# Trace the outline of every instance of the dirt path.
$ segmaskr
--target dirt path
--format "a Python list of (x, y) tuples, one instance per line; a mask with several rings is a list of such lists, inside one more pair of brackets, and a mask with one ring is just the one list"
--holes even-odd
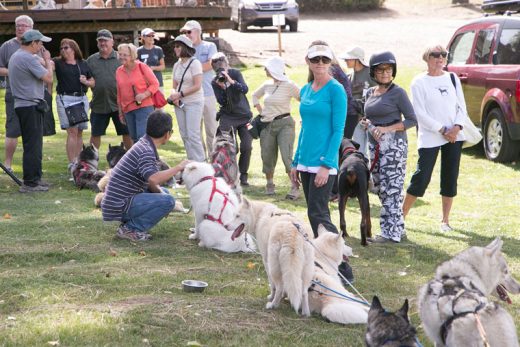
[[(428, 44), (440, 43), (446, 45), (455, 29), (468, 20), (482, 16), (476, 1), (472, 1), (472, 5), (465, 7), (451, 5), (451, 1), (443, 0), (387, 0), (384, 9), (370, 12), (316, 15), (302, 15), (299, 24), (299, 31), (295, 33), (283, 32), (282, 42), (285, 52), (282, 57), (291, 65), (304, 65), (305, 51), (310, 42), (317, 39), (326, 40), (338, 55), (349, 47), (358, 45), (364, 48), (368, 56), (375, 51), (390, 50), (396, 54), (399, 64), (410, 66), (422, 66), (421, 53)], [(219, 35), (232, 45), (234, 51), (239, 52), (243, 61), (247, 63), (261, 63), (265, 58), (277, 54), (278, 41), (275, 29), (251, 27), (250, 31), (245, 33), (229, 30), (222, 30)]]

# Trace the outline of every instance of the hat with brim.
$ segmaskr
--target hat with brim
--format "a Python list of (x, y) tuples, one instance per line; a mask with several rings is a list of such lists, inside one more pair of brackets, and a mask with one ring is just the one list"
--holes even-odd
[(199, 22), (195, 20), (191, 20), (187, 22), (186, 23), (180, 30), (180, 32), (186, 31), (190, 31), (195, 29), (201, 32), (202, 30), (201, 26)]
[(154, 34), (154, 39), (158, 39), (155, 35), (155, 31), (153, 29), (149, 28), (145, 28), (141, 30), (141, 36), (144, 37), (150, 35), (150, 34)]
[(315, 57), (322, 56), (328, 57), (332, 60), (334, 57), (333, 53), (330, 47), (325, 45), (314, 45), (309, 48), (307, 52), (307, 58), (311, 59)]
[(108, 40), (113, 39), (113, 35), (112, 34), (109, 30), (105, 29), (102, 29), (98, 31), (97, 35), (96, 40)]
[(363, 49), (359, 47), (354, 47), (348, 51), (338, 57), (341, 59), (346, 60), (359, 60), (359, 62), (363, 65), (367, 67), (369, 66), (365, 61), (365, 53)]
[(185, 45), (192, 54), (196, 51), (191, 40), (185, 35), (178, 35), (174, 40), (174, 42), (180, 42)]
[(35, 41), (50, 42), (52, 39), (50, 37), (44, 36), (41, 32), (37, 30), (32, 29), (27, 31), (26, 31), (21, 38), (22, 42), (26, 43)]
[(288, 77), (285, 74), (285, 62), (279, 57), (275, 56), (267, 60), (264, 64), (264, 66), (272, 77), (277, 80), (280, 81), (288, 81)]

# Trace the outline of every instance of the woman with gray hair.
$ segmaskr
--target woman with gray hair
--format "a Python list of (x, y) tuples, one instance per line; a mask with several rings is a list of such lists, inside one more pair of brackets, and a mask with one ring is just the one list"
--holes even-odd
[(119, 111), (119, 115), (121, 122), (127, 125), (130, 134), (135, 144), (146, 132), (146, 127), (148, 116), (154, 110), (153, 103), (151, 96), (159, 90), (159, 83), (152, 71), (147, 65), (137, 60), (137, 46), (125, 43), (118, 46), (118, 53), (119, 59), (122, 64), (116, 71), (117, 93), (117, 99)]
[(239, 149), (240, 155), (238, 163), (240, 174), (240, 184), (243, 186), (249, 186), (248, 179), (248, 170), (250, 162), (252, 147), (252, 137), (249, 132), (247, 127), (252, 117), (252, 115), (247, 97), (248, 87), (244, 80), (240, 71), (229, 67), (229, 63), (225, 55), (219, 52), (212, 57), (211, 63), (216, 75), (212, 82), (212, 86), (217, 100), (220, 105), (220, 109), (217, 114), (217, 119), (219, 122), (219, 127), (216, 132), (234, 130), (240, 139)]
[(429, 183), (440, 150), (441, 153), (440, 182), (440, 193), (442, 197), (442, 219), (440, 227), (441, 231), (446, 232), (453, 230), (449, 223), (449, 217), (454, 198), (457, 193), (457, 182), (460, 164), (462, 145), (465, 138), (462, 125), (467, 114), (465, 101), (460, 80), (456, 75), (443, 70), (448, 53), (446, 49), (440, 45), (426, 48), (422, 58), (427, 64), (427, 71), (415, 77), (411, 85), (411, 89), (413, 97), (413, 105), (418, 121), (417, 145), (419, 154), (417, 168), (411, 179), (403, 205), (403, 215), (406, 216), (418, 197), (422, 197)]
[(173, 88), (169, 98), (175, 107), (175, 112), (179, 129), (185, 148), (188, 159), (200, 162), (205, 161), (205, 156), (201, 134), (201, 123), (204, 105), (204, 95), (202, 87), (203, 73), (202, 64), (194, 57), (195, 53), (195, 49), (191, 40), (185, 35), (180, 35), (174, 39), (174, 51), (176, 56), (179, 60), (175, 63), (172, 74), (173, 84)]

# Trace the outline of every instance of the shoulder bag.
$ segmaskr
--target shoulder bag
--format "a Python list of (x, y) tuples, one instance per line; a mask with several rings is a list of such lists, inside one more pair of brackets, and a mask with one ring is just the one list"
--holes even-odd
[[(153, 94), (151, 95), (153, 103), (153, 104), (156, 109), (164, 107), (167, 103), (167, 102), (163, 94), (160, 90), (158, 90)], [(142, 64), (138, 63), (139, 68), (148, 86), (150, 85), (142, 69)]]
[[(457, 112), (464, 112), (465, 114), (464, 121), (462, 125), (464, 133), (466, 139), (464, 142), (462, 147), (465, 148), (471, 147), (477, 144), (482, 140), (482, 136), (479, 130), (473, 123), (467, 114), (457, 102)], [(450, 72), (450, 77), (456, 92), (457, 92), (456, 82), (453, 73)]]
[[(261, 115), (257, 115), (257, 116), (253, 118), (250, 122), (248, 126), (248, 130), (253, 139), (257, 139), (260, 138), (260, 135), (263, 129), (265, 129), (269, 123), (270, 122), (262, 122), (261, 119)], [(279, 86), (277, 84), (274, 90), (271, 94), (272, 95), (278, 90)]]

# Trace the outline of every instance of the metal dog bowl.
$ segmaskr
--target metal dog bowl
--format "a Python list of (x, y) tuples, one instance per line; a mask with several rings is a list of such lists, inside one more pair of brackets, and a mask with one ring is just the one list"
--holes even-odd
[(184, 280), (182, 281), (183, 289), (186, 292), (203, 292), (206, 287), (208, 286), (208, 283), (202, 281), (194, 280)]

